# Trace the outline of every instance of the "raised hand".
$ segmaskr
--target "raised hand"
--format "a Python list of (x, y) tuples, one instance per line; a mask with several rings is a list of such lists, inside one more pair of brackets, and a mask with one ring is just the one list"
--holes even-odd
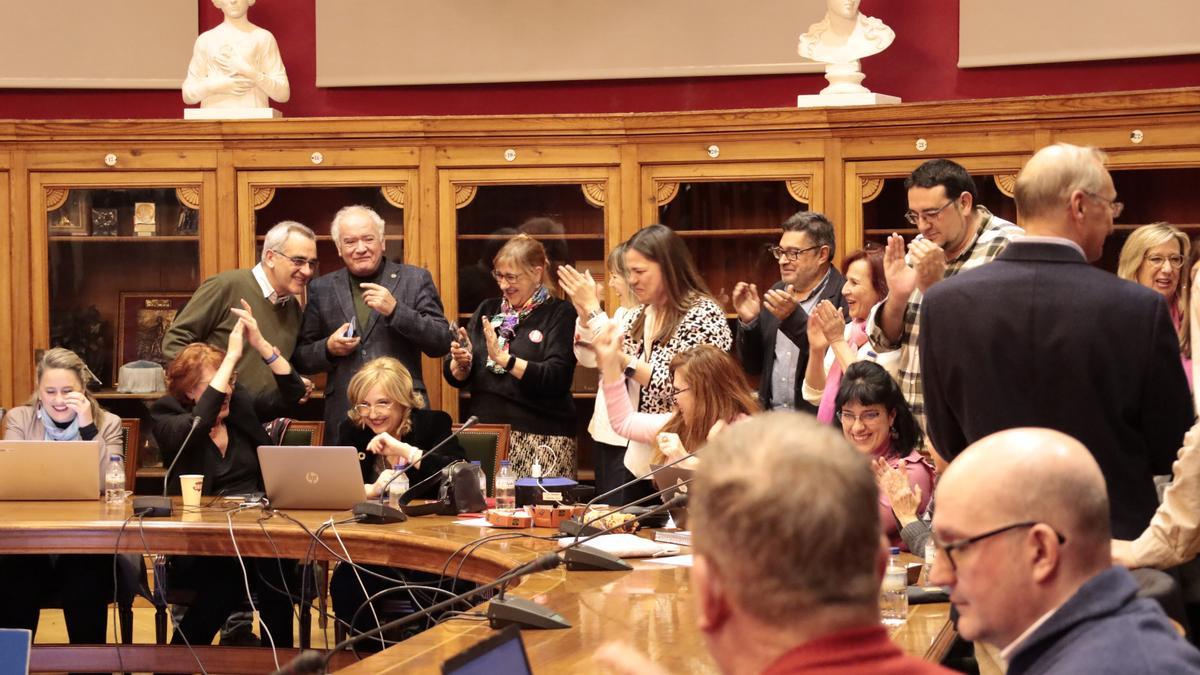
[(872, 460), (872, 468), (875, 474), (880, 490), (888, 496), (893, 510), (901, 522), (909, 522), (918, 518), (918, 512), (921, 500), (921, 489), (919, 485), (910, 485), (907, 476), (903, 470), (894, 468), (884, 459), (880, 457)]
[(564, 264), (558, 268), (558, 278), (561, 286), (569, 297), (581, 320), (586, 322), (592, 312), (600, 308), (598, 287), (592, 275), (585, 271), (581, 272), (569, 265)]
[(657, 434), (656, 439), (658, 448), (669, 461), (674, 461), (682, 458), (688, 455), (688, 451), (683, 445), (681, 440), (678, 434), (670, 432), (664, 432)]
[(744, 282), (738, 282), (733, 289), (732, 298), (732, 305), (741, 322), (747, 324), (757, 318), (761, 311), (762, 304), (755, 284), (751, 284)]
[(243, 319), (239, 318), (231, 332), (228, 339), (228, 344), (226, 352), (226, 358), (231, 360), (235, 363), (239, 360), (244, 352), (245, 342), (245, 333), (246, 329)]
[(359, 285), (363, 290), (363, 298), (364, 302), (367, 306), (385, 316), (391, 316), (395, 309), (397, 303), (395, 298), (387, 288), (377, 284), (364, 282)]
[(781, 321), (787, 320), (799, 305), (794, 295), (794, 286), (789, 284), (783, 289), (771, 289), (766, 292), (763, 297), (763, 303), (772, 314)]
[(64, 395), (64, 401), (67, 407), (71, 409), (75, 412), (78, 426), (85, 427), (94, 422), (92, 414), (92, 406), (86, 395), (83, 391), (70, 391)]
[(829, 346), (829, 341), (826, 337), (820, 322), (816, 320), (814, 316), (810, 316), (806, 326), (806, 331), (808, 339), (810, 352), (819, 352), (823, 356), (826, 350)]
[(508, 345), (501, 346), (495, 330), (490, 321), (485, 318), (481, 321), (489, 359), (498, 366), (503, 367), (507, 364), (510, 355)]
[(606, 382), (614, 382), (623, 377), (623, 333), (614, 322), (609, 322), (593, 336), (592, 349), (596, 355), (597, 364)]
[(840, 309), (836, 307), (828, 300), (823, 300), (815, 306), (813, 312), (809, 318), (809, 325), (816, 324), (821, 331), (827, 343), (831, 344), (844, 339), (844, 333), (846, 324), (845, 319)]
[(265, 358), (270, 358), (274, 348), (263, 338), (256, 320), (252, 314), (252, 309), (244, 298), (240, 300), (241, 308), (231, 307), (230, 312), (238, 317), (243, 324), (245, 340), (249, 346), (257, 351)]
[(451, 342), (451, 370), (453, 375), (460, 380), (466, 379), (470, 372), (472, 362), (471, 343), (465, 328), (458, 326), (456, 334), (457, 338)]
[(944, 278), (946, 263), (944, 250), (935, 243), (927, 239), (922, 239), (914, 242), (910, 247), (909, 251), (913, 264), (917, 287), (923, 294), (930, 287)]
[(903, 237), (894, 233), (888, 237), (883, 259), (885, 276), (889, 289), (889, 295), (893, 295), (907, 300), (917, 286), (917, 280), (916, 271), (909, 267), (905, 260), (905, 243)]

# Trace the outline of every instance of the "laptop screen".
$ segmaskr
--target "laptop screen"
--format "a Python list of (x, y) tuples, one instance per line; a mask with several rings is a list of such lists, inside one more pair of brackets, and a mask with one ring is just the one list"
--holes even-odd
[(445, 662), (442, 667), (442, 674), (447, 675), (495, 675), (500, 672), (509, 675), (532, 675), (519, 629), (514, 625), (509, 625), (498, 633), (467, 649)]

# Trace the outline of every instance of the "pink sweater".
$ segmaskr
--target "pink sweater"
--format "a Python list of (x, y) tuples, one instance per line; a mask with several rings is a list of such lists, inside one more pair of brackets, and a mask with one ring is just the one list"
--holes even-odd
[(614, 432), (627, 439), (648, 444), (653, 443), (656, 435), (672, 415), (668, 413), (647, 413), (635, 412), (628, 391), (625, 380), (623, 379), (614, 383), (602, 383), (609, 421)]
[[(915, 450), (905, 457), (889, 459), (888, 464), (894, 468), (902, 468), (906, 473), (910, 486), (919, 486), (921, 490), (920, 505), (918, 511), (918, 517), (926, 509), (933, 492), (933, 469), (919, 452)], [(899, 535), (899, 528), (891, 506), (889, 496), (881, 489), (879, 495), (879, 514), (881, 526), (893, 546), (906, 547)], [(924, 552), (914, 552), (922, 556)]]

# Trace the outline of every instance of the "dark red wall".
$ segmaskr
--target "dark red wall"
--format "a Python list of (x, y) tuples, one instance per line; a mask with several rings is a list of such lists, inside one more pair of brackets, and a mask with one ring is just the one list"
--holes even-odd
[[(798, 93), (816, 93), (825, 84), (822, 75), (769, 76), (403, 87), (319, 89), (315, 87), (315, 0), (263, 0), (251, 10), (252, 20), (276, 34), (291, 81), (292, 101), (278, 106), (287, 117), (622, 112), (772, 107), (792, 107)], [(864, 60), (867, 86), (873, 90), (902, 97), (907, 102), (1200, 86), (1200, 56), (961, 70), (957, 67), (958, 3), (947, 0), (863, 0), (863, 12), (882, 18), (898, 34), (895, 43), (883, 54)], [(178, 91), (1, 90), (0, 118), (180, 118), (183, 105)], [(222, 17), (209, 0), (197, 0), (203, 30), (216, 24)], [(187, 65), (180, 64), (181, 82)]]

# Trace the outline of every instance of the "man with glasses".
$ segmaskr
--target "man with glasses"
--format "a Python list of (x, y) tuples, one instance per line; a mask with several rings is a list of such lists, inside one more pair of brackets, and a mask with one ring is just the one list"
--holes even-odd
[(1137, 598), (1138, 583), (1128, 571), (1111, 563), (1109, 509), (1104, 476), (1089, 450), (1068, 435), (1047, 429), (1019, 428), (996, 433), (973, 444), (949, 466), (937, 485), (933, 538), (938, 549), (929, 582), (949, 589), (950, 599), (958, 613), (957, 630), (964, 639), (997, 647), (1010, 675), (1040, 673), (1200, 673), (1200, 652), (1183, 639), (1154, 600)]
[(1093, 454), (1107, 482), (1114, 536), (1134, 540), (1147, 526), (1159, 503), (1152, 476), (1169, 473), (1177, 450), (1194, 416), (1168, 306), (1159, 293), (1087, 264), (1099, 258), (1121, 206), (1102, 151), (1058, 143), (1038, 151), (1020, 172), (1015, 187), (1017, 214), (1028, 235), (1015, 240), (991, 263), (939, 284), (929, 291), (921, 308), (920, 352), (928, 411), (929, 432), (936, 451), (950, 462), (969, 444), (995, 432), (1019, 425), (1057, 429), (1079, 440)]
[(884, 254), (884, 267), (889, 289), (888, 297), (873, 309), (868, 319), (867, 334), (873, 349), (879, 353), (899, 350), (898, 380), (902, 392), (922, 430), (926, 430), (925, 399), (922, 386), (921, 362), (918, 353), (918, 339), (921, 329), (919, 314), (924, 294), (934, 285), (961, 272), (990, 262), (1021, 230), (1011, 223), (993, 215), (986, 207), (978, 203), (978, 195), (974, 181), (964, 167), (950, 160), (934, 159), (921, 164), (905, 181), (908, 205), (904, 218), (921, 232), (909, 245), (906, 260), (904, 239), (896, 234), (890, 235)]
[(785, 220), (779, 244), (768, 249), (778, 262), (781, 279), (760, 297), (755, 284), (737, 282), (731, 299), (738, 315), (737, 350), (744, 369), (749, 375), (760, 375), (759, 400), (764, 409), (798, 409), (816, 414), (817, 409), (803, 399), (801, 391), (809, 354), (807, 323), (809, 313), (821, 300), (828, 300), (840, 309), (844, 307), (844, 297), (841, 292), (845, 279), (831, 264), (836, 247), (832, 224), (822, 213), (800, 212)]
[[(317, 253), (315, 236), (311, 229), (295, 221), (283, 221), (272, 227), (264, 238), (260, 263), (249, 270), (228, 270), (205, 280), (178, 314), (164, 337), (162, 349), (165, 358), (172, 359), (186, 346), (194, 342), (204, 342), (222, 350), (227, 350), (229, 334), (239, 318), (230, 312), (231, 307), (241, 308), (243, 298), (248, 304), (264, 338), (276, 347), (284, 358), (291, 360), (301, 322), (301, 309), (298, 297), (317, 272)], [(277, 388), (269, 366), (254, 350), (247, 350), (237, 365), (238, 383), (257, 395)]]
[(327, 443), (339, 444), (338, 431), (350, 408), (346, 390), (353, 375), (368, 361), (385, 356), (397, 358), (408, 370), (413, 380), (413, 388), (429, 404), (422, 376), (421, 353), (437, 358), (449, 353), (451, 334), (440, 297), (428, 270), (388, 260), (385, 256), (385, 222), (373, 209), (359, 204), (341, 208), (331, 223), (331, 236), (345, 267), (317, 279), (311, 285), (293, 363), (301, 373), (330, 372), (325, 392), (325, 426)]

